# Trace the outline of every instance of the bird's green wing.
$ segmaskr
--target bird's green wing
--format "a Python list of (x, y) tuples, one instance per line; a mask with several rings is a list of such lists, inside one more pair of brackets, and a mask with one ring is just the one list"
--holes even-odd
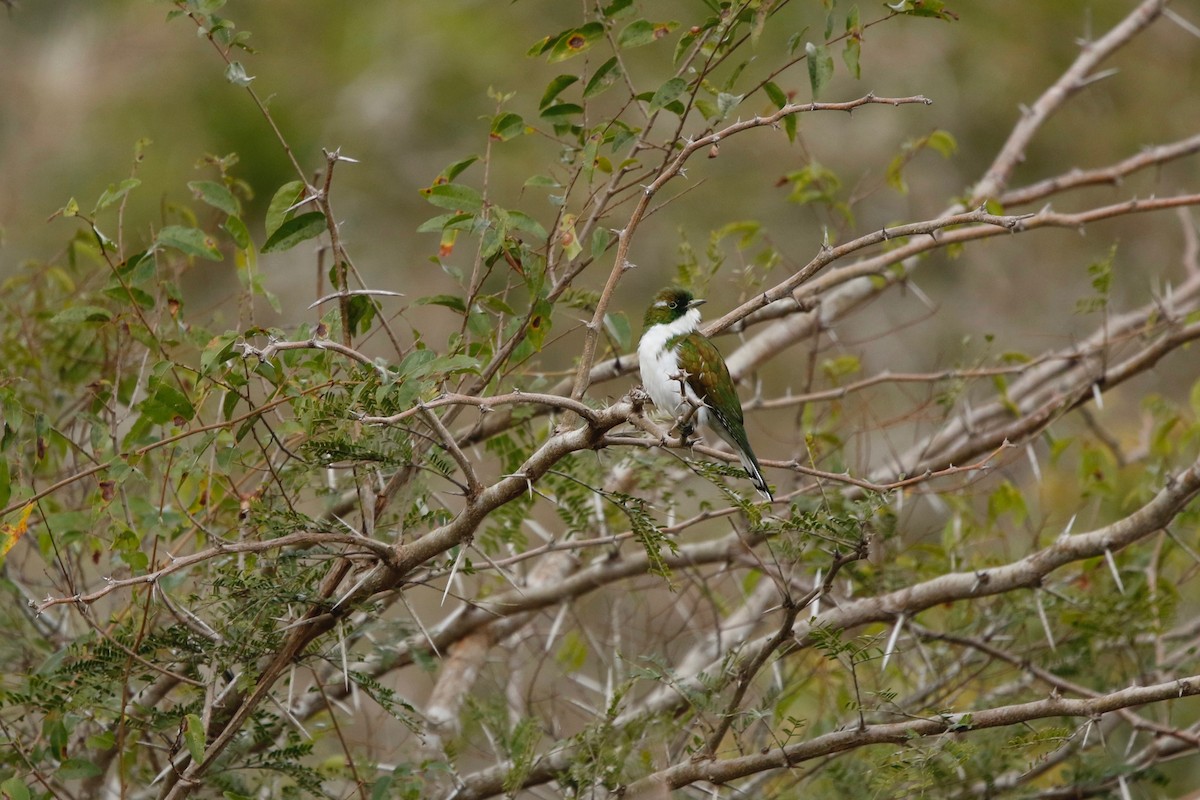
[(737, 450), (743, 466), (757, 490), (770, 501), (774, 498), (745, 432), (743, 410), (732, 379), (723, 358), (709, 339), (695, 332), (668, 341), (668, 347), (674, 347), (679, 367), (687, 373), (687, 383), (694, 393), (704, 401), (715, 420), (718, 435)]
[(743, 413), (734, 383), (722, 356), (713, 343), (701, 334), (695, 332), (681, 336), (678, 340), (669, 342), (668, 346), (678, 345), (676, 352), (679, 365), (687, 374), (687, 382), (690, 388), (714, 410), (719, 410), (727, 428), (740, 433), (743, 426)]

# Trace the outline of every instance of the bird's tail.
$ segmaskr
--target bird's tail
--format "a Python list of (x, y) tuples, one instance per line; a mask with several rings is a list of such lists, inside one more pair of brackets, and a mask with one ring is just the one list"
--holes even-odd
[(761, 468), (755, 455), (748, 447), (739, 447), (738, 452), (741, 463), (757, 491), (768, 501), (773, 501), (773, 496), (765, 478), (762, 474)]
[(773, 496), (765, 478), (761, 471), (761, 467), (750, 445), (741, 422), (740, 413), (734, 424), (718, 412), (713, 411), (711, 417), (702, 418), (702, 422), (711, 429), (737, 453), (742, 464), (756, 490), (768, 501), (773, 501)]

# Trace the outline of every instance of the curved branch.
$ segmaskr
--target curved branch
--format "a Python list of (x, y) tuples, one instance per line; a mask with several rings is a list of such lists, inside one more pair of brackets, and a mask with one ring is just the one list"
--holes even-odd
[(805, 112), (828, 110), (850, 112), (859, 107), (871, 104), (882, 104), (894, 106), (913, 104), (929, 105), (933, 102), (922, 96), (895, 98), (881, 98), (872, 93), (856, 100), (839, 103), (822, 103), (788, 104), (767, 116), (756, 116), (749, 120), (740, 120), (720, 130), (685, 143), (676, 157), (670, 160), (649, 185), (645, 186), (625, 226), (618, 234), (618, 244), (613, 266), (597, 303), (592, 319), (586, 327), (584, 345), (569, 395), (573, 399), (580, 400), (588, 386), (595, 356), (596, 344), (607, 308), (621, 275), (629, 269), (628, 255), (631, 238), (644, 216), (652, 198), (665, 184), (682, 172), (685, 164), (698, 151), (707, 149), (726, 138), (753, 128), (773, 126), (785, 117)]
[(720, 784), (766, 770), (789, 767), (819, 757), (875, 744), (905, 744), (914, 738), (961, 734), (1048, 718), (1067, 717), (1093, 718), (1113, 711), (1200, 694), (1200, 674), (1190, 677), (1148, 686), (1133, 686), (1090, 698), (1070, 699), (1053, 696), (1041, 700), (902, 722), (873, 724), (860, 728), (830, 732), (806, 741), (746, 756), (714, 761), (691, 761), (668, 768), (626, 786), (625, 798), (656, 797), (665, 789), (674, 789), (701, 781)]
[[(1068, 564), (1119, 550), (1165, 527), (1200, 491), (1200, 459), (1167, 483), (1148, 503), (1121, 520), (1091, 532), (1061, 537), (1054, 544), (1012, 563), (977, 572), (945, 574), (888, 594), (841, 602), (839, 606), (795, 625), (793, 653), (813, 645), (813, 632), (818, 628), (850, 630), (873, 622), (891, 622), (901, 613), (910, 618), (923, 610), (940, 605), (1037, 586), (1049, 573)], [(711, 663), (690, 676), (679, 676), (676, 692), (662, 692), (617, 716), (611, 724), (619, 729), (686, 706), (688, 691), (704, 691), (702, 676), (721, 667)], [(466, 777), (453, 800), (476, 800), (500, 793), (511, 766), (507, 762)], [(546, 782), (568, 767), (576, 753), (569, 747), (545, 755), (529, 770), (526, 785)], [(851, 738), (860, 731), (844, 731), (794, 745), (789, 749), (745, 758), (769, 758), (772, 753), (813, 753), (802, 758), (831, 753), (843, 748), (825, 749), (830, 737), (845, 736), (850, 748), (872, 743)], [(1005, 709), (1034, 708), (1049, 709), (1041, 716), (1055, 716), (1064, 713), (1054, 703), (1104, 703), (1102, 699), (1067, 701), (1050, 698), (1051, 706), (1023, 704)], [(1104, 710), (1170, 698), (1179, 689), (1175, 682), (1160, 685), (1161, 696), (1113, 705)], [(937, 726), (939, 734), (964, 723), (960, 716), (956, 721), (946, 717), (919, 723)], [(742, 656), (749, 660), (770, 643), (770, 636), (748, 643)], [(902, 731), (916, 723), (906, 722), (869, 727), (865, 730)], [(733, 758), (729, 764), (760, 764), (752, 772), (781, 765)], [(1127, 697), (1141, 686), (1104, 696), (1106, 698)], [(1189, 679), (1192, 693), (1200, 692), (1200, 679)], [(1012, 711), (993, 709), (997, 721)], [(991, 723), (998, 726), (1022, 720), (1013, 719)], [(723, 779), (730, 780), (750, 773), (740, 772)], [(985, 727), (973, 722), (969, 727)]]
[(1157, 18), (1167, 5), (1166, 0), (1144, 0), (1133, 11), (1098, 40), (1084, 44), (1079, 55), (1069, 68), (1027, 110), (1015, 126), (991, 165), (972, 190), (968, 206), (978, 204), (1002, 191), (1016, 165), (1020, 163), (1032, 138), (1047, 120), (1072, 95), (1089, 84), (1089, 74), (1101, 62), (1124, 45)]

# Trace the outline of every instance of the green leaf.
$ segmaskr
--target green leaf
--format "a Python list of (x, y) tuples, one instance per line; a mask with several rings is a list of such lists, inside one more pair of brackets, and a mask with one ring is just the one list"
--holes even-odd
[(957, 142), (953, 135), (946, 131), (941, 129), (937, 129), (930, 133), (926, 140), (928, 146), (937, 152), (945, 158), (948, 158), (956, 152), (957, 148)]
[(861, 52), (861, 43), (859, 39), (851, 37), (847, 40), (844, 48), (842, 54), (843, 61), (851, 75), (856, 79), (861, 79), (861, 66), (860, 62)]
[(112, 313), (104, 308), (92, 305), (83, 305), (66, 308), (50, 319), (51, 324), (73, 324), (83, 322), (104, 322), (112, 319)]
[(684, 92), (687, 87), (687, 83), (685, 79), (677, 77), (669, 80), (665, 83), (655, 92), (650, 101), (650, 106), (651, 110), (663, 108), (678, 98)]
[(549, 60), (552, 63), (560, 62), (580, 54), (591, 48), (604, 34), (604, 27), (602, 23), (592, 22), (563, 34), (554, 44), (550, 51)]
[(772, 82), (768, 82), (764, 86), (764, 90), (771, 101), (777, 108), (782, 108), (789, 103), (787, 96), (779, 86)]
[[(394, 796), (392, 787), (396, 779), (391, 775), (386, 774), (379, 778), (372, 784), (370, 800), (388, 800)], [(252, 800), (250, 797), (245, 800)]]
[(534, 218), (523, 212), (515, 210), (509, 210), (506, 212), (509, 219), (509, 224), (511, 229), (524, 232), (529, 233), (538, 239), (545, 239), (547, 236), (547, 232), (543, 226)]
[(945, 9), (945, 0), (900, 0), (893, 4), (887, 4), (888, 8), (898, 13), (924, 17), (931, 17), (949, 21), (958, 20), (958, 15)]
[(611, 229), (601, 227), (597, 227), (593, 232), (590, 245), (590, 253), (592, 258), (596, 259), (603, 255), (615, 238)]
[(579, 76), (567, 74), (561, 74), (551, 80), (543, 94), (539, 104), (539, 109), (543, 109), (550, 105), (562, 91), (579, 80)]
[(583, 106), (572, 103), (558, 103), (548, 107), (540, 113), (540, 116), (553, 121), (559, 118), (583, 113)]
[(201, 375), (206, 375), (215, 367), (232, 358), (234, 345), (239, 335), (233, 331), (229, 331), (221, 335), (212, 338), (205, 347), (201, 354), (200, 363)]
[(603, 92), (615, 83), (622, 73), (618, 59), (614, 56), (603, 63), (595, 72), (589, 80), (583, 92), (583, 98), (588, 99)]
[(568, 260), (574, 260), (582, 251), (582, 246), (579, 242), (575, 226), (576, 215), (566, 214), (560, 220), (559, 227), (557, 232), (560, 245)]
[(397, 368), (397, 379), (406, 378), (417, 378), (426, 374), (426, 366), (437, 358), (436, 353), (428, 349), (418, 349), (413, 351), (401, 361)]
[(722, 92), (718, 94), (717, 103), (717, 108), (720, 118), (725, 119), (733, 109), (737, 107), (743, 99), (743, 95), (734, 95)]
[[(697, 98), (694, 103), (694, 107), (701, 113), (706, 120), (710, 121), (717, 121), (722, 117), (716, 105), (710, 101), (704, 98)], [(677, 101), (669, 106), (669, 109), (677, 106), (681, 108), (681, 104)]]
[(555, 659), (565, 672), (569, 674), (578, 671), (583, 668), (587, 660), (589, 652), (587, 641), (576, 631), (570, 630), (563, 637), (562, 643), (556, 652)]
[(847, 13), (845, 30), (849, 33), (861, 33), (860, 18), (860, 13), (857, 5), (853, 5)]
[(536, 351), (540, 351), (551, 328), (551, 315), (553, 308), (551, 304), (544, 300), (538, 300), (534, 306), (534, 312), (530, 317), (525, 336), (525, 341)]
[(861, 362), (857, 356), (850, 354), (845, 354), (824, 360), (821, 364), (821, 370), (832, 384), (837, 385), (841, 379), (858, 373), (861, 369)]
[(478, 190), (462, 184), (447, 183), (435, 185), (425, 190), (426, 198), (430, 204), (439, 207), (461, 212), (477, 212), (481, 210), (483, 205), (483, 199)]
[(203, 231), (198, 229), (184, 226), (173, 225), (161, 228), (156, 239), (156, 245), (176, 249), (187, 255), (215, 261), (222, 261), (222, 256), (214, 239)]
[(437, 295), (419, 298), (415, 302), (416, 305), (437, 305), (449, 308), (460, 313), (466, 313), (466, 308), (464, 300), (460, 297), (455, 295), (441, 294)]
[(197, 764), (202, 763), (204, 759), (206, 736), (201, 718), (195, 714), (187, 714), (184, 736), (191, 760)]
[(153, 393), (139, 404), (142, 415), (151, 423), (161, 424), (174, 421), (176, 417), (181, 417), (186, 421), (192, 419), (195, 415), (195, 410), (188, 398), (178, 389), (169, 384), (160, 382), (152, 388)]
[(131, 190), (140, 186), (141, 180), (134, 178), (128, 178), (115, 185), (110, 184), (106, 190), (102, 193), (93, 210), (93, 215), (119, 201), (125, 197)]
[(372, 321), (376, 315), (376, 306), (371, 297), (363, 295), (355, 295), (348, 300), (346, 314), (347, 326), (351, 334), (356, 336), (369, 330)]
[(221, 226), (230, 236), (238, 248), (242, 250), (248, 250), (251, 245), (251, 239), (250, 234), (246, 225), (239, 217), (230, 215)]
[(438, 179), (434, 181), (435, 184), (451, 182), (460, 174), (479, 159), (479, 155), (472, 155), (453, 163), (448, 166), (439, 174)]
[(496, 116), (493, 120), (490, 135), (492, 139), (499, 141), (507, 141), (525, 133), (525, 125), (522, 117), (514, 113), (507, 112)]
[(836, 202), (836, 194), (840, 187), (840, 180), (835, 172), (814, 161), (800, 170), (785, 174), (785, 180), (792, 184), (792, 191), (788, 197), (789, 201), (801, 204), (812, 203), (820, 203), (832, 205)]
[(7, 800), (30, 800), (31, 795), (26, 784), (16, 777), (12, 777), (0, 783), (0, 791)]
[(480, 365), (477, 359), (461, 354), (440, 357), (429, 363), (429, 372), (440, 377), (457, 374), (468, 373), (474, 373), (478, 374)]
[(711, 235), (713, 241), (719, 242), (730, 237), (738, 237), (737, 245), (739, 249), (745, 249), (751, 246), (758, 235), (764, 229), (762, 223), (752, 220), (739, 220), (728, 223), (713, 231)]
[(885, 171), (885, 178), (887, 185), (900, 194), (905, 196), (908, 192), (908, 186), (903, 177), (903, 168), (907, 162), (905, 155), (898, 155), (891, 160)]
[(285, 221), (264, 243), (260, 251), (264, 253), (285, 251), (304, 241), (314, 238), (326, 230), (326, 218), (322, 212), (315, 211), (306, 213)]
[(561, 188), (561, 183), (553, 177), (544, 175), (534, 175), (525, 181), (524, 186), (529, 187)]
[(993, 522), (1002, 515), (1010, 514), (1014, 525), (1021, 525), (1027, 517), (1028, 511), (1024, 497), (1016, 486), (1006, 479), (988, 498), (988, 519)]
[(561, 33), (547, 36), (539, 40), (527, 50), (526, 55), (530, 57), (535, 57), (543, 54), (550, 50), (554, 45), (565, 33)]
[(187, 184), (197, 198), (209, 205), (231, 216), (237, 216), (239, 212), (239, 205), (233, 194), (225, 185), (212, 181), (203, 180), (199, 181), (192, 181)]
[(144, 290), (134, 286), (124, 287), (117, 285), (106, 288), (103, 293), (107, 296), (120, 302), (131, 300), (140, 307), (149, 309), (155, 307), (155, 301), (154, 297)]
[(10, 467), (7, 458), (0, 457), (0, 507), (6, 507), (11, 499), (11, 478)]
[(101, 768), (88, 759), (80, 758), (68, 758), (63, 760), (55, 771), (55, 777), (60, 780), (79, 780), (93, 777), (103, 774)]
[(623, 312), (606, 313), (604, 320), (605, 327), (613, 339), (618, 350), (622, 352), (629, 352), (632, 342), (632, 327), (627, 317)]
[(583, 169), (583, 177), (585, 182), (590, 183), (593, 178), (595, 168), (597, 163), (600, 140), (598, 136), (592, 136), (588, 140), (582, 152), (580, 159), (581, 165)]
[(474, 219), (473, 215), (457, 213), (441, 214), (427, 220), (416, 229), (417, 232), (422, 233), (440, 232), (443, 230), (452, 226), (456, 223)]
[(814, 100), (817, 96), (833, 75), (833, 61), (825, 46), (807, 42), (806, 48), (809, 76)]
[(691, 51), (693, 46), (699, 38), (706, 35), (706, 31), (713, 26), (710, 24), (691, 28), (681, 36), (677, 42), (673, 55), (672, 63), (677, 65), (684, 56)]
[(625, 27), (618, 36), (617, 43), (621, 48), (633, 48), (650, 44), (664, 37), (678, 26), (678, 22), (670, 22), (654, 23), (647, 20), (635, 20)]
[(607, 18), (615, 18), (620, 16), (631, 8), (633, 0), (614, 0), (602, 9), (602, 14)]
[(283, 185), (276, 191), (269, 204), (265, 216), (265, 232), (268, 237), (275, 233), (283, 223), (293, 216), (295, 210), (289, 210), (304, 197), (305, 185), (302, 181), (291, 181)]

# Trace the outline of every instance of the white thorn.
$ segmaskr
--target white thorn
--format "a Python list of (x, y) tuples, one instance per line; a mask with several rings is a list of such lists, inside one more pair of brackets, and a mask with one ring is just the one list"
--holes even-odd
[(1069, 537), (1073, 528), (1077, 515), (1072, 515), (1059, 537), (1060, 540), (1064, 540)]
[(1042, 475), (1039, 462), (1034, 448), (1032, 442), (1028, 442), (1026, 447), (1026, 451), (1035, 480), (1040, 484), (1042, 481)]
[(1042, 592), (1039, 590), (1035, 590), (1035, 594), (1036, 606), (1039, 618), (1042, 624), (1049, 646), (1052, 651), (1056, 651), (1056, 645), (1044, 607), (1042, 600)]
[(447, 596), (451, 586), (453, 583), (458, 569), (465, 554), (466, 547), (460, 543), (459, 548), (459, 552), (453, 565), (444, 590), (440, 605), (444, 605)]
[(1125, 588), (1121, 579), (1117, 565), (1111, 549), (1105, 548), (1105, 554), (1106, 560), (1114, 579), (1121, 594), (1125, 594)]
[(819, 588), (822, 584), (822, 569), (818, 567), (814, 581), (814, 588), (818, 590), (818, 592), (811, 603), (812, 611), (812, 616), (816, 617), (820, 615), (820, 603), (821, 595), (819, 591)]
[(897, 616), (895, 625), (886, 644), (881, 666), (881, 673), (886, 670), (887, 666), (892, 654), (894, 653), (898, 637), (903, 627), (905, 620), (905, 615), (902, 613)]

